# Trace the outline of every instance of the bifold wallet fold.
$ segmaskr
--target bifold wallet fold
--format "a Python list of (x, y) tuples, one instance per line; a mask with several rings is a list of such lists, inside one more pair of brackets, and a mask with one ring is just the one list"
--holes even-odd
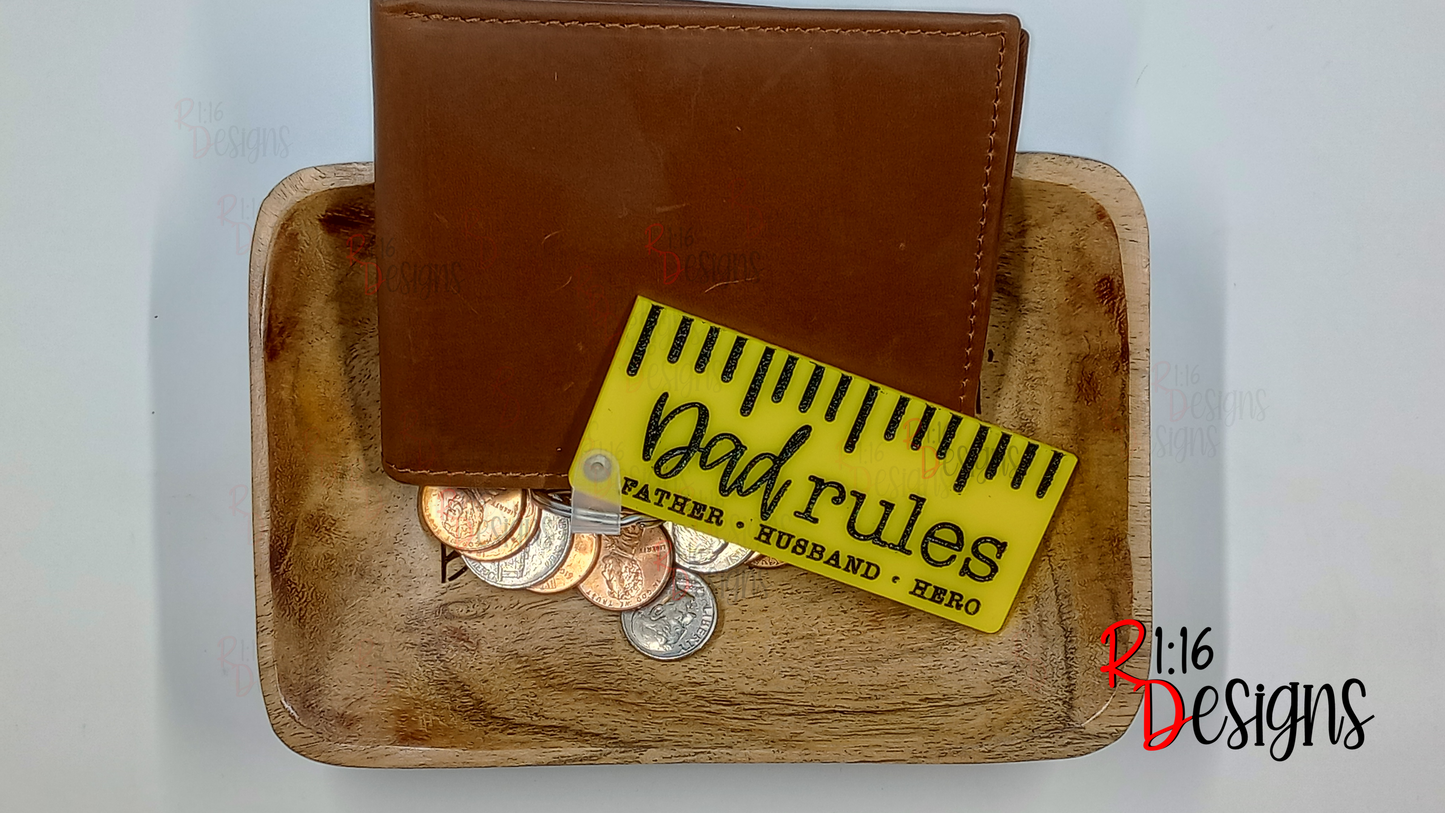
[(376, 233), (383, 455), (386, 472), (404, 483), (564, 488), (568, 469), (635, 296), (648, 297), (929, 400), (974, 412), (1005, 190), (1012, 169), (1027, 39), (1015, 17), (911, 12), (802, 10), (693, 3), (560, 2), (556, 0), (376, 0), (373, 7)]

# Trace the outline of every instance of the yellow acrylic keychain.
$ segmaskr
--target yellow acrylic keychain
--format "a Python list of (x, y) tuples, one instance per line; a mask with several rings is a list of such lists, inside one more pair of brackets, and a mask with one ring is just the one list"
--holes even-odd
[(620, 341), (569, 474), (575, 498), (587, 504), (623, 506), (696, 529), (834, 579), (988, 633), (1001, 628), (1077, 461), (1075, 456), (639, 296)]

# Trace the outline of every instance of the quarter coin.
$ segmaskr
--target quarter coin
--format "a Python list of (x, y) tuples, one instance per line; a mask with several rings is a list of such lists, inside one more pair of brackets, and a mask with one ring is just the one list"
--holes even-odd
[(528, 588), (534, 592), (545, 594), (559, 593), (576, 586), (590, 573), (597, 561), (601, 546), (600, 537), (595, 534), (579, 534), (575, 533), (571, 535), (570, 549), (560, 568), (552, 576), (541, 582)]
[(672, 568), (672, 552), (670, 540), (660, 525), (652, 526), (632, 524), (624, 525), (618, 535), (600, 535), (601, 547), (598, 561), (591, 573), (577, 586), (580, 593), (591, 602), (604, 609), (619, 611), (636, 609), (656, 598), (668, 583)]
[(521, 489), (473, 489), (425, 486), (419, 491), (418, 510), (423, 526), (435, 537), (448, 546), (462, 553), (477, 553), (499, 545), (510, 537), (522, 519), (527, 500)]
[(711, 561), (689, 568), (697, 573), (721, 573), (743, 564), (755, 554), (752, 550), (732, 543), (725, 543), (723, 550)]
[(466, 557), (485, 562), (499, 561), (513, 556), (531, 541), (538, 531), (539, 523), (543, 513), (539, 505), (524, 493), (525, 504), (521, 519), (510, 536), (499, 544), (479, 552), (462, 552)]
[(695, 568), (706, 564), (715, 560), (728, 544), (723, 540), (692, 528), (667, 521), (664, 525), (674, 546), (674, 555), (678, 564), (686, 568)]
[(626, 639), (643, 654), (659, 660), (674, 660), (693, 654), (704, 646), (716, 628), (717, 606), (712, 592), (701, 578), (681, 568), (674, 570), (674, 576), (668, 589), (654, 601), (639, 609), (622, 613), (620, 619)]
[(549, 578), (559, 569), (568, 555), (571, 540), (570, 521), (550, 512), (543, 512), (536, 533), (531, 542), (510, 557), (495, 561), (482, 561), (463, 556), (469, 568), (483, 581), (495, 586), (512, 589), (534, 586)]

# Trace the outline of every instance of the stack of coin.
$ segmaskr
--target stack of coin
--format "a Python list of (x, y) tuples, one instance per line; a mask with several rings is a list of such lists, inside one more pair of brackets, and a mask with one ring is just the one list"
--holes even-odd
[(424, 529), (463, 557), (469, 569), (487, 584), (506, 589), (527, 589), (540, 594), (558, 594), (574, 588), (596, 607), (619, 613), (624, 637), (642, 654), (661, 660), (681, 659), (702, 649), (716, 626), (718, 607), (712, 591), (698, 574), (723, 572), (750, 562), (759, 568), (781, 567), (784, 563), (698, 531), (629, 510), (624, 513), (620, 533), (611, 535), (570, 532), (571, 499), (569, 491), (532, 491), (520, 489), (474, 489), (425, 486), (419, 490), (418, 511)]

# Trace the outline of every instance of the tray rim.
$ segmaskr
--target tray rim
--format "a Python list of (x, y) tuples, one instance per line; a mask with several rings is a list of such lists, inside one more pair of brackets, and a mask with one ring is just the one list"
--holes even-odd
[[(550, 757), (534, 748), (493, 751), (394, 745), (360, 745), (329, 740), (304, 724), (280, 691), (275, 654), (269, 562), (271, 533), (268, 429), (265, 382), (264, 329), (267, 322), (266, 289), (277, 228), (304, 198), (330, 189), (374, 183), (373, 162), (349, 162), (303, 168), (287, 176), (266, 196), (259, 208), (249, 256), (248, 313), (251, 405), (253, 553), (257, 624), (256, 631), (258, 676), (271, 727), (283, 744), (303, 757), (327, 764), (354, 767), (489, 767), (550, 764), (598, 764), (596, 760), (572, 759), (560, 751)], [(1147, 221), (1141, 201), (1131, 183), (1114, 167), (1092, 159), (1057, 154), (1019, 152), (1016, 157), (1013, 176), (1070, 187), (1091, 196), (1112, 219), (1120, 247), (1128, 332), (1129, 471), (1126, 532), (1132, 567), (1133, 607), (1130, 617), (1152, 625), (1152, 581), (1149, 431), (1149, 255)], [(1119, 685), (1097, 713), (1075, 726), (1050, 733), (1074, 732), (1075, 741), (1020, 748), (1020, 752), (982, 761), (1006, 762), (1076, 757), (1101, 749), (1124, 735), (1138, 711), (1140, 698)], [(670, 760), (722, 762), (782, 762), (775, 751), (730, 749), (724, 753), (754, 757), (749, 759)], [(1134, 673), (1148, 674), (1151, 644), (1148, 638), (1127, 664)]]

